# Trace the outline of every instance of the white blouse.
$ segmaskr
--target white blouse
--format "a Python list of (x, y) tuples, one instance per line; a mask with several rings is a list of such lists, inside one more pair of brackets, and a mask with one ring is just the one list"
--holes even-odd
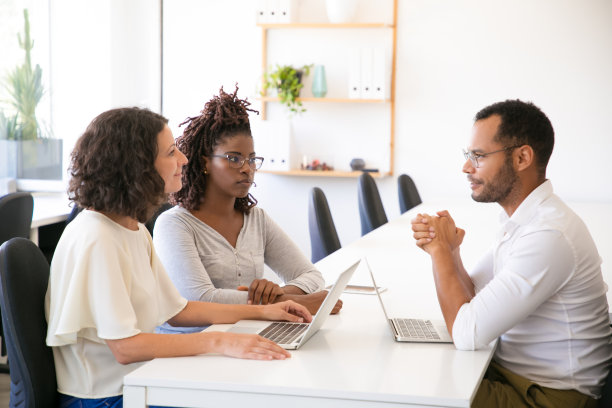
[(143, 363), (120, 365), (104, 340), (128, 338), (142, 332), (151, 334), (156, 327), (177, 314), (186, 306), (187, 300), (181, 296), (173, 285), (154, 251), (150, 234), (141, 223), (138, 232), (126, 229), (98, 212), (83, 210), (66, 228), (57, 246), (51, 266), (51, 271), (45, 304), (45, 310), (48, 322), (47, 344), (53, 348), (59, 392), (82, 398), (101, 398), (122, 394), (123, 377)]

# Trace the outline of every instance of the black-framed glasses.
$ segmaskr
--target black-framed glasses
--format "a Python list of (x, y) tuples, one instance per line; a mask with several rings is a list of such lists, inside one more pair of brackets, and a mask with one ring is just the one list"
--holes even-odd
[(221, 155), (211, 155), (211, 157), (215, 157), (226, 158), (229, 164), (229, 167), (238, 169), (243, 167), (244, 163), (248, 162), (249, 167), (254, 170), (258, 170), (262, 166), (264, 159), (263, 157), (253, 157), (245, 158), (241, 155), (233, 154), (223, 154)]
[(463, 149), (463, 153), (465, 160), (470, 160), (474, 168), (479, 168), (479, 162), (478, 160), (482, 158), (492, 154), (501, 152), (516, 148), (522, 145), (516, 145), (508, 147), (494, 151), (485, 153), (477, 153), (473, 151)]

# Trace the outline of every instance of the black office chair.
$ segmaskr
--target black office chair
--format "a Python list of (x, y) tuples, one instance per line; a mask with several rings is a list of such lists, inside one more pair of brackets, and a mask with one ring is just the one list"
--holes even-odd
[(400, 209), (400, 213), (402, 214), (414, 207), (422, 203), (421, 199), (415, 184), (411, 177), (405, 174), (403, 174), (398, 177), (398, 192)]
[(154, 214), (145, 224), (146, 228), (150, 231), (151, 236), (153, 236), (154, 226), (156, 221), (160, 214), (164, 212), (173, 207), (174, 206), (169, 203), (164, 203), (158, 208)]
[[(602, 390), (602, 395), (598, 403), (598, 408), (608, 408), (612, 407), (612, 365), (604, 383)], [(612, 327), (612, 313), (609, 313), (610, 326)]]
[(311, 191), (309, 199), (308, 215), (311, 246), (311, 261), (314, 263), (341, 248), (341, 246), (325, 194), (320, 188), (314, 187)]
[[(18, 237), (29, 238), (33, 212), (33, 198), (31, 194), (26, 192), (15, 192), (0, 197), (0, 245), (12, 238)], [(2, 329), (2, 323), (0, 319), (0, 337), (2, 337), (2, 342), (0, 348), (0, 356), (6, 356), (7, 352)], [(9, 373), (9, 368), (8, 364), (0, 364), (0, 373)]]
[(13, 238), (0, 246), (0, 304), (9, 359), (11, 366), (10, 407), (23, 407), (32, 408), (57, 406), (57, 384), (52, 349), (45, 344), (47, 328), (44, 310), (44, 303), (49, 277), (49, 266), (42, 252), (33, 242), (23, 238)]
[(382, 203), (378, 189), (374, 180), (368, 173), (364, 172), (359, 178), (358, 191), (358, 200), (361, 225), (361, 232), (362, 236), (388, 222), (388, 220)]
[(15, 192), (0, 197), (0, 245), (12, 238), (18, 237), (29, 238), (33, 212), (33, 198), (30, 193), (22, 192)]

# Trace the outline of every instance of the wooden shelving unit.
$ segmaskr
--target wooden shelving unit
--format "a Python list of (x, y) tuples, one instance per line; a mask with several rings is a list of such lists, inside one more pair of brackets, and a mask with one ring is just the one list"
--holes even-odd
[(389, 28), (394, 27), (394, 25), (383, 23), (311, 23), (260, 23), (256, 26), (267, 29), (272, 29), (276, 28), (281, 29), (294, 28), (292, 29), (298, 28), (302, 29), (307, 28), (316, 28), (320, 29), (337, 28), (341, 29), (362, 28)]
[[(374, 177), (381, 177), (393, 175), (394, 161), (395, 106), (396, 51), (397, 41), (397, 14), (398, 0), (393, 0), (393, 24), (381, 23), (284, 23), (261, 23), (256, 25), (262, 29), (262, 53), (261, 60), (263, 73), (267, 70), (267, 57), (268, 31), (277, 29), (392, 29), (392, 46), (391, 69), (390, 99), (362, 99), (340, 98), (320, 98), (310, 97), (298, 98), (300, 102), (316, 103), (363, 104), (389, 104), (390, 114), (390, 133), (389, 138), (390, 150), (389, 165), (390, 171), (381, 173), (369, 173)], [(260, 171), (263, 173), (293, 176), (342, 177), (358, 177), (362, 172), (322, 171), (292, 170), (288, 171)], [(267, 120), (267, 103), (277, 103), (279, 98), (264, 96), (258, 99), (262, 101), (260, 113), (262, 120)]]
[[(293, 176), (310, 177), (327, 177), (350, 178), (355, 178), (359, 177), (363, 173), (360, 171), (327, 171), (305, 170), (274, 171), (264, 170), (257, 170), (261, 173)], [(375, 178), (379, 178), (391, 175), (391, 173), (369, 172), (370, 175)]]
[[(311, 97), (300, 97), (295, 99), (302, 102), (327, 103), (389, 103), (391, 99), (362, 99), (340, 98), (329, 98), (325, 97), (321, 98)], [(279, 102), (279, 97), (261, 97), (257, 99), (263, 102)]]

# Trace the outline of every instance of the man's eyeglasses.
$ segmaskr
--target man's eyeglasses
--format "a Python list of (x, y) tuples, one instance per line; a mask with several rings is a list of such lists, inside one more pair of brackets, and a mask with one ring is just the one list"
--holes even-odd
[(254, 170), (258, 169), (262, 166), (264, 159), (263, 157), (254, 157), (244, 158), (243, 156), (234, 154), (225, 154), (221, 155), (211, 155), (211, 157), (216, 157), (227, 158), (230, 168), (235, 168), (237, 169), (242, 168), (245, 162), (248, 162), (249, 167)]
[(463, 152), (465, 160), (470, 160), (474, 168), (478, 168), (479, 166), (479, 159), (480, 159), (489, 155), (500, 152), (520, 147), (520, 145), (515, 145), (517, 146), (512, 146), (508, 147), (498, 150), (486, 153), (477, 153), (473, 151), (467, 150), (464, 149)]

